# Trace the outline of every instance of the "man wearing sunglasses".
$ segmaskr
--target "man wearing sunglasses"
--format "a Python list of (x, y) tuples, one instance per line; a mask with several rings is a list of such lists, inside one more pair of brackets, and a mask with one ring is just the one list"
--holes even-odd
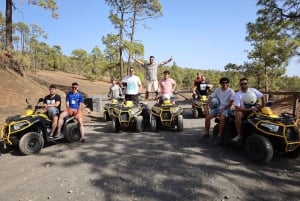
[(135, 105), (138, 105), (139, 103), (139, 94), (140, 94), (142, 89), (142, 85), (141, 81), (139, 77), (135, 75), (135, 69), (132, 67), (130, 67), (129, 71), (129, 75), (124, 78), (121, 82), (122, 85), (125, 86), (125, 100), (133, 101)]
[(233, 89), (228, 86), (230, 80), (226, 77), (222, 77), (219, 82), (221, 86), (218, 88), (210, 95), (208, 100), (206, 106), (207, 107), (209, 106), (211, 101), (213, 98), (217, 98), (219, 101), (219, 106), (215, 108), (211, 108), (211, 109), (208, 115), (206, 116), (205, 121), (205, 134), (201, 136), (202, 140), (204, 140), (208, 138), (209, 138), (209, 134), (210, 124), (211, 119), (219, 115), (220, 122), (219, 125), (219, 130), (218, 135), (216, 139), (216, 144), (220, 144), (221, 142), (221, 134), (222, 134), (225, 123), (225, 118), (229, 115), (230, 109), (233, 103), (235, 93)]
[(253, 111), (257, 111), (257, 107), (254, 107), (246, 108), (242, 100), (244, 95), (248, 94), (246, 93), (248, 92), (252, 92), (256, 95), (257, 99), (257, 100), (261, 99), (261, 106), (265, 106), (265, 97), (261, 92), (254, 88), (250, 88), (248, 84), (248, 79), (246, 78), (241, 78), (240, 81), (240, 90), (237, 92), (236, 92), (234, 100), (235, 112), (235, 123), (238, 135), (236, 136), (232, 139), (234, 142), (238, 142), (241, 141), (242, 137), (241, 134), (242, 126), (242, 118), (246, 117), (248, 115)]
[(56, 138), (62, 138), (63, 136), (62, 132), (61, 134), (61, 129), (63, 124), (64, 118), (68, 116), (75, 116), (79, 124), (80, 134), (81, 132), (81, 138), (80, 140), (83, 144), (85, 141), (84, 131), (83, 120), (83, 106), (84, 100), (83, 95), (79, 92), (78, 91), (78, 84), (79, 83), (76, 82), (72, 83), (72, 90), (66, 94), (66, 110), (60, 114), (59, 120), (58, 123), (58, 130)]

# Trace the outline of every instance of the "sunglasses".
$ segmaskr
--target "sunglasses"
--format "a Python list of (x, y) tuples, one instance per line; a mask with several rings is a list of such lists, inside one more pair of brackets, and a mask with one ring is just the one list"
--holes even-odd
[(224, 81), (226, 82), (222, 82), (221, 84), (228, 84), (230, 82)]
[(241, 86), (249, 84), (247, 83), (240, 83)]
[(79, 87), (72, 87), (72, 89), (77, 89)]

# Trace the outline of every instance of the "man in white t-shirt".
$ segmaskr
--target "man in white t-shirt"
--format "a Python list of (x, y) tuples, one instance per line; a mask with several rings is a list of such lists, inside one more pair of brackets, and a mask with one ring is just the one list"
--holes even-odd
[(143, 66), (146, 70), (146, 90), (145, 101), (147, 102), (149, 98), (149, 94), (151, 91), (153, 87), (156, 94), (157, 97), (158, 95), (158, 86), (157, 71), (158, 67), (159, 67), (168, 63), (173, 60), (173, 57), (171, 57), (167, 60), (157, 64), (157, 63), (154, 62), (154, 56), (150, 56), (149, 61), (149, 63), (144, 63), (140, 61), (137, 59), (133, 58), (134, 60), (135, 61)]
[(130, 100), (134, 102), (137, 106), (139, 103), (139, 94), (140, 94), (142, 89), (142, 85), (141, 81), (139, 77), (135, 75), (135, 71), (134, 68), (130, 67), (129, 71), (129, 75), (124, 78), (121, 82), (124, 87), (125, 85), (125, 100)]
[(247, 92), (252, 92), (256, 95), (257, 99), (257, 100), (261, 99), (261, 106), (264, 107), (265, 105), (265, 97), (261, 92), (254, 88), (250, 88), (248, 84), (248, 79), (246, 78), (241, 78), (240, 81), (240, 89), (235, 95), (234, 103), (235, 109), (235, 123), (238, 135), (233, 138), (232, 140), (236, 142), (238, 142), (242, 139), (241, 132), (242, 118), (247, 116), (247, 115), (253, 111), (257, 111), (257, 106), (248, 108), (244, 106), (244, 104), (242, 100), (243, 96), (247, 94)]
[(211, 109), (208, 115), (206, 116), (205, 121), (205, 133), (202, 137), (203, 140), (208, 138), (209, 136), (210, 123), (211, 119), (219, 115), (219, 119), (220, 121), (219, 126), (219, 130), (217, 138), (215, 143), (220, 145), (221, 141), (221, 136), (225, 124), (225, 120), (228, 116), (230, 112), (230, 109), (233, 103), (235, 93), (233, 89), (228, 86), (229, 84), (229, 79), (226, 77), (222, 77), (219, 82), (221, 86), (221, 87), (218, 88), (210, 95), (206, 105), (207, 108), (209, 106), (211, 101), (213, 98), (217, 98), (219, 101), (219, 106), (215, 108), (211, 108)]

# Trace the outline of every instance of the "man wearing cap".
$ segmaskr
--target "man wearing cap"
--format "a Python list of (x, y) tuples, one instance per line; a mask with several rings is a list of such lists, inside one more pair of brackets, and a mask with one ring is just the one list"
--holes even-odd
[(157, 63), (154, 62), (154, 56), (150, 56), (149, 61), (149, 63), (144, 63), (140, 61), (137, 59), (133, 58), (134, 60), (135, 61), (143, 66), (146, 70), (146, 90), (145, 101), (147, 102), (149, 98), (149, 94), (153, 86), (156, 95), (158, 95), (158, 86), (157, 71), (158, 67), (159, 67), (168, 63), (173, 60), (173, 57), (171, 57), (167, 60), (157, 64)]
[(57, 126), (59, 114), (60, 114), (61, 100), (61, 96), (57, 94), (56, 93), (56, 86), (54, 85), (50, 85), (49, 90), (50, 94), (44, 97), (44, 106), (47, 111), (49, 117), (52, 121), (52, 126), (51, 131), (49, 135), (49, 139), (53, 138), (53, 135)]

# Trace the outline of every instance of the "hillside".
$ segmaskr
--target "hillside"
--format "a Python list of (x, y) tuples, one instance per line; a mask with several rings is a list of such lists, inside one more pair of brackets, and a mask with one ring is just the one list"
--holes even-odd
[(25, 98), (28, 98), (32, 104), (36, 103), (36, 102), (39, 97), (43, 97), (48, 94), (48, 86), (53, 83), (57, 85), (57, 92), (63, 97), (65, 97), (66, 92), (70, 90), (71, 82), (79, 82), (79, 89), (83, 94), (93, 96), (93, 95), (106, 94), (111, 83), (96, 81), (98, 82), (93, 82), (86, 80), (83, 76), (68, 73), (52, 71), (39, 71), (36, 75), (30, 74), (26, 74), (25, 77), (22, 77), (13, 72), (8, 71), (0, 69), (0, 123), (3, 123), (6, 117), (17, 114), (23, 113), (26, 106)]

